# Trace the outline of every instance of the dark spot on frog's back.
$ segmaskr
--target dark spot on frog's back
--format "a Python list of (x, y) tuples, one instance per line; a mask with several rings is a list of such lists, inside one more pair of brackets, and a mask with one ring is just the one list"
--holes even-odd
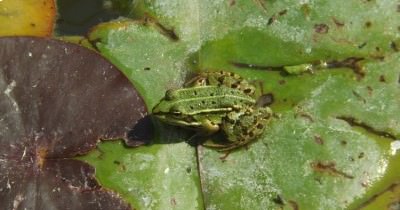
[(380, 75), (379, 80), (381, 82), (386, 82), (385, 76), (384, 75)]
[(329, 26), (323, 23), (319, 24), (315, 24), (314, 27), (315, 32), (320, 34), (324, 34), (328, 33), (329, 29)]
[(264, 94), (259, 97), (256, 103), (256, 106), (259, 107), (263, 107), (270, 106), (274, 101), (274, 95), (271, 93), (267, 93), (269, 94)]
[(395, 51), (395, 52), (399, 52), (400, 50), (396, 43), (397, 42), (392, 41), (390, 44), (391, 49)]
[(258, 124), (257, 127), (257, 129), (261, 129), (260, 130), (264, 128), (265, 127), (261, 124)]
[(365, 25), (363, 25), (367, 28), (370, 28), (372, 26), (372, 22), (370, 21), (365, 22)]
[(347, 145), (347, 141), (345, 140), (341, 140), (340, 143), (342, 146), (346, 146)]
[(246, 94), (251, 94), (253, 91), (253, 89), (249, 88), (247, 88), (242, 91)]

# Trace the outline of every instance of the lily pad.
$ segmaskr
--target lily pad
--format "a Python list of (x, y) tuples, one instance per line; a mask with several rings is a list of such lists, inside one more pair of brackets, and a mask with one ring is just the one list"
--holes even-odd
[[(82, 155), (95, 148), (100, 139), (128, 139), (128, 132), (139, 124), (147, 112), (142, 99), (126, 77), (111, 64), (95, 53), (80, 46), (50, 39), (30, 38), (0, 38), (0, 45), (0, 121), (0, 178), (0, 202), (5, 209), (67, 209), (132, 209), (117, 193), (101, 187), (95, 178), (95, 171), (93, 167), (81, 161), (73, 159), (78, 155)], [(145, 133), (150, 133), (149, 128), (144, 128)]]
[(14, 1), (4, 0), (0, 2), (0, 36), (20, 35), (43, 36), (48, 36), (52, 35), (55, 21), (56, 13), (56, 8), (54, 0), (36, 0)]
[[(264, 95), (273, 98), (271, 106), (280, 117), (273, 120), (263, 137), (248, 147), (231, 153), (222, 162), (220, 153), (210, 149), (199, 147), (197, 155), (201, 188), (206, 209), (348, 209), (359, 208), (400, 180), (399, 153), (392, 145), (400, 138), (399, 79), (398, 28), (400, 21), (396, 2), (362, 1), (319, 2), (309, 1), (186, 1), (157, 1), (136, 1), (131, 4), (133, 18), (142, 17), (137, 21), (122, 20), (100, 25), (91, 31), (89, 38), (101, 53), (123, 70), (143, 95), (150, 109), (163, 97), (166, 89), (179, 88), (194, 71), (215, 70), (233, 71), (256, 83)], [(289, 75), (284, 66), (309, 64), (316, 65), (323, 63), (327, 65), (312, 72), (307, 71)], [(171, 131), (158, 124), (158, 141), (169, 138)]]

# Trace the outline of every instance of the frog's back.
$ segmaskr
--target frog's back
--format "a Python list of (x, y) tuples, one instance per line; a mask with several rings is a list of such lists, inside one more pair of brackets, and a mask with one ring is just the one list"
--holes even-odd
[(231, 110), (235, 108), (240, 108), (240, 106), (249, 105), (255, 105), (255, 100), (251, 97), (245, 94), (239, 90), (222, 86), (198, 86), (200, 87), (185, 88), (169, 92), (165, 98), (171, 102), (171, 111), (180, 113), (188, 115), (192, 115), (202, 113), (220, 112), (223, 111)]

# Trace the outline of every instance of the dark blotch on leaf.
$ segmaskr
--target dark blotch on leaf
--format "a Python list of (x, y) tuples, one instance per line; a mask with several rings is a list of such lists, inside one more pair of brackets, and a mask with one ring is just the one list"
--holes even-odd
[(322, 173), (333, 176), (340, 176), (345, 178), (352, 179), (355, 177), (337, 169), (336, 168), (336, 163), (334, 162), (329, 162), (315, 161), (310, 164), (314, 171), (321, 173)]
[(268, 20), (267, 25), (270, 25), (275, 22), (276, 19), (276, 15), (272, 15)]
[(321, 136), (317, 135), (315, 135), (314, 138), (314, 140), (317, 144), (322, 145), (324, 144), (324, 141)]
[(280, 17), (281, 16), (288, 14), (287, 13), (287, 9), (285, 9), (283, 10), (278, 13)]
[(87, 164), (71, 158), (94, 149), (99, 139), (127, 139), (127, 132), (136, 126), (142, 117), (148, 115), (143, 101), (127, 78), (111, 64), (96, 53), (80, 46), (51, 39), (18, 37), (20, 38), (0, 38), (0, 117), (0, 187), (0, 202), (3, 209), (41, 209), (101, 209), (130, 209), (129, 204), (125, 203), (116, 193), (102, 188), (96, 181), (94, 168)]
[(357, 47), (360, 49), (364, 48), (367, 44), (367, 42), (364, 42)]
[(267, 93), (269, 94), (264, 94), (259, 97), (256, 103), (257, 106), (259, 107), (263, 107), (270, 106), (274, 101), (274, 97), (272, 93)]
[(178, 36), (173, 28), (169, 28), (160, 23), (157, 19), (153, 17), (148, 14), (145, 14), (144, 20), (143, 20), (145, 25), (152, 25), (162, 34), (168, 38), (172, 41), (179, 41), (179, 36)]
[(358, 80), (362, 79), (365, 75), (365, 71), (364, 71), (363, 67), (360, 62), (364, 60), (365, 60), (365, 58), (359, 57), (351, 57), (341, 60), (335, 60), (327, 62), (327, 68), (342, 68), (344, 67), (352, 69), (353, 71), (356, 75)]
[(332, 17), (333, 22), (334, 22), (337, 27), (343, 27), (345, 24), (334, 17)]
[(289, 200), (288, 202), (292, 208), (294, 210), (299, 210), (299, 206), (297, 202), (292, 200)]
[(279, 195), (276, 196), (276, 197), (272, 199), (273, 202), (279, 205), (284, 205), (284, 202), (281, 196)]
[(354, 126), (362, 128), (371, 133), (382, 137), (387, 138), (394, 140), (398, 139), (396, 136), (388, 132), (380, 130), (378, 130), (371, 126), (353, 117), (345, 116), (339, 116), (335, 118), (338, 119), (342, 120), (346, 122), (351, 126)]
[(329, 26), (325, 24), (321, 23), (323, 24), (316, 24), (314, 25), (314, 29), (316, 33), (324, 34), (328, 33), (329, 29)]

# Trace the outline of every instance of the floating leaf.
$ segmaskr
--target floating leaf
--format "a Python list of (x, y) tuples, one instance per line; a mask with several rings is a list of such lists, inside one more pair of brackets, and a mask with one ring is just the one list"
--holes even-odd
[[(0, 202), (5, 209), (19, 208), (38, 209), (47, 209), (51, 208), (62, 209), (68, 208), (75, 209), (130, 209), (130, 205), (126, 203), (115, 193), (101, 187), (94, 178), (95, 170), (87, 164), (71, 158), (91, 151), (100, 139), (128, 139), (128, 131), (141, 123), (146, 113), (144, 103), (129, 81), (112, 65), (95, 53), (82, 47), (54, 40), (34, 38), (0, 38), (0, 45), (0, 114), (0, 169)], [(150, 133), (149, 128), (143, 128), (143, 132)]]
[[(399, 63), (398, 15), (397, 2), (361, 1), (309, 2), (288, 0), (284, 1), (160, 1), (134, 1), (132, 14), (142, 16), (143, 20), (114, 22), (100, 25), (90, 33), (89, 38), (99, 51), (122, 69), (125, 73), (139, 88), (150, 109), (162, 98), (166, 89), (177, 88), (196, 70), (218, 70), (235, 71), (259, 86), (264, 95), (273, 99), (271, 106), (279, 117), (273, 120), (263, 137), (248, 147), (231, 153), (222, 161), (218, 152), (200, 147), (197, 157), (205, 207), (209, 209), (271, 209), (275, 208), (298, 209), (341, 209), (362, 207), (372, 197), (400, 180), (398, 162), (399, 153), (390, 145), (400, 138)], [(288, 74), (286, 66), (300, 66), (305, 64), (322, 67), (304, 71), (296, 69), (297, 74)], [(171, 131), (159, 127), (159, 140), (168, 139)]]
[(55, 20), (56, 13), (56, 9), (54, 0), (28, 0), (20, 1), (4, 0), (0, 2), (0, 36), (21, 35), (44, 36), (49, 36), (53, 33), (53, 29)]

